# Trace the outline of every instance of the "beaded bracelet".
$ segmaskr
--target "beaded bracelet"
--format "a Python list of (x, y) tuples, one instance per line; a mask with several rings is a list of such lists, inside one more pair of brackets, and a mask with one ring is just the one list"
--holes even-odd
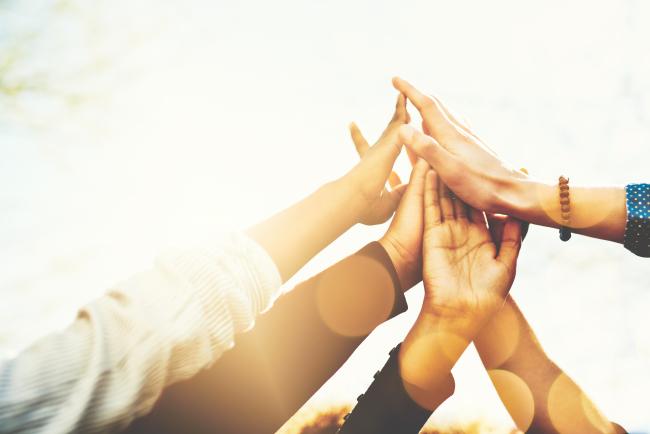
[(561, 215), (562, 224), (559, 231), (561, 240), (566, 242), (570, 239), (572, 234), (570, 228), (568, 227), (570, 223), (570, 203), (569, 182), (569, 178), (561, 176), (559, 178), (559, 191)]

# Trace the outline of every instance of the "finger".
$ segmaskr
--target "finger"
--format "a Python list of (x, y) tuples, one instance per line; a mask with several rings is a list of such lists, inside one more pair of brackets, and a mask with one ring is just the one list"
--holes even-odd
[[(401, 199), (397, 212), (399, 215), (401, 207), (413, 209), (414, 206), (420, 209), (419, 216), (420, 222), (422, 217), (422, 208), (426, 174), (429, 167), (427, 163), (420, 159), (421, 164), (416, 165), (411, 172), (408, 186)], [(415, 224), (415, 222), (411, 221), (406, 223), (410, 225)], [(393, 222), (394, 222), (399, 218), (396, 216)]]
[(503, 230), (507, 217), (507, 216), (500, 214), (486, 213), (490, 234), (492, 239), (496, 246), (498, 251), (502, 237)]
[(497, 260), (504, 264), (509, 269), (514, 271), (516, 267), (516, 263), (521, 245), (521, 233), (522, 228), (520, 222), (512, 217), (508, 217), (504, 226)]
[(419, 157), (409, 148), (407, 146), (406, 151), (407, 155), (411, 165), (413, 167), (416, 165)]
[(454, 205), (454, 201), (453, 194), (443, 182), (439, 182), (439, 197), (440, 207), (444, 221), (451, 220), (455, 220)]
[(356, 149), (359, 156), (363, 157), (369, 148), (370, 147), (368, 143), (358, 127), (353, 121), (349, 126), (349, 129), (351, 137)]
[(481, 143), (484, 148), (495, 156), (497, 156), (496, 152), (481, 140), (471, 129), (466, 121), (462, 120), (456, 115), (454, 114), (453, 110), (446, 106), (438, 97), (434, 96), (429, 96), (435, 100), (444, 112), (449, 119), (458, 129), (463, 131), (467, 135), (471, 137), (480, 143)]
[(442, 142), (455, 137), (458, 135), (458, 130), (455, 126), (449, 119), (436, 100), (422, 93), (412, 85), (401, 78), (395, 77), (393, 80), (393, 84), (396, 89), (406, 95), (406, 96), (419, 111), (424, 122), (426, 122), (428, 128), (433, 137)]
[(378, 221), (385, 221), (389, 219), (395, 211), (399, 205), (400, 201), (407, 190), (408, 184), (401, 184), (391, 191), (384, 190), (375, 206), (373, 213)]
[(395, 110), (392, 120), (394, 122), (406, 123), (410, 122), (410, 116), (407, 110), (406, 99), (405, 95), (403, 93), (399, 93), (397, 99)]
[(424, 200), (425, 230), (430, 229), (441, 224), (441, 214), (438, 197), (438, 179), (436, 173), (432, 170), (428, 170), (425, 177)]
[(409, 187), (406, 192), (403, 200), (409, 200), (416, 199), (422, 201), (424, 192), (424, 184), (426, 176), (429, 166), (424, 160), (419, 160), (411, 171), (411, 175), (409, 181)]
[(436, 170), (442, 173), (446, 171), (445, 167), (449, 166), (451, 168), (451, 164), (456, 164), (456, 157), (448, 151), (437, 142), (433, 137), (426, 135), (409, 125), (404, 125), (400, 127), (399, 134), (400, 141), (406, 145), (406, 147), (425, 160)]
[(457, 197), (452, 201), (454, 206), (454, 213), (456, 217), (456, 219), (461, 220), (467, 220), (467, 205), (461, 200)]
[(449, 120), (453, 123), (459, 128), (468, 134), (474, 136), (474, 134), (471, 130), (468, 125), (465, 121), (459, 119), (459, 117), (455, 115), (451, 108), (446, 105), (437, 97), (433, 95), (429, 95), (429, 97), (436, 100), (439, 106), (443, 111)]
[(393, 189), (402, 184), (402, 182), (399, 176), (396, 172), (392, 171), (389, 176), (388, 181), (391, 188)]
[(468, 206), (468, 214), (470, 222), (473, 224), (482, 231), (483, 231), (489, 234), (485, 213), (472, 207)]

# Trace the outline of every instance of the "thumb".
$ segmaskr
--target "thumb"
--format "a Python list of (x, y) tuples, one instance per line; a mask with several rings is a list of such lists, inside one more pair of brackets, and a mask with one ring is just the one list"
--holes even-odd
[(443, 171), (448, 167), (451, 171), (450, 163), (455, 161), (455, 157), (441, 145), (432, 137), (421, 132), (409, 125), (402, 125), (399, 131), (399, 137), (402, 143), (411, 151), (423, 159), (439, 172)]
[(424, 181), (426, 173), (430, 166), (423, 160), (418, 160), (412, 170), (409, 182), (409, 186), (405, 193), (404, 201), (412, 198), (421, 202), (423, 197), (424, 189)]

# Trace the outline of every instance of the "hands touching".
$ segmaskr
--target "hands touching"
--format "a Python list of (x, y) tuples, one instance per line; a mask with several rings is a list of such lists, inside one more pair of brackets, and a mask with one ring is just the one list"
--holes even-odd
[[(373, 146), (369, 145), (356, 124), (352, 123), (350, 127), (351, 136), (361, 160), (345, 177), (353, 187), (361, 193), (361, 204), (363, 208), (359, 216), (359, 222), (368, 225), (380, 224), (386, 221), (393, 215), (402, 195), (406, 189), (406, 185), (401, 185), (401, 180), (392, 169), (395, 161), (400, 153), (402, 145), (399, 141), (399, 128), (409, 122), (410, 118), (406, 108), (406, 98), (401, 93), (398, 97), (393, 116), (383, 133)], [(385, 186), (387, 179), (392, 189), (388, 191)]]
[(426, 176), (424, 197), (423, 276), (425, 291), (422, 313), (461, 326), (474, 333), (490, 315), (500, 308), (514, 280), (516, 269), (516, 262), (521, 244), (521, 224), (512, 218), (506, 222), (497, 246), (491, 237), (483, 212), (467, 206), (450, 192), (432, 170)]
[[(382, 221), (385, 211), (375, 212), (389, 206), (386, 202), (378, 206), (386, 195), (400, 190), (401, 201), (389, 228), (380, 241), (393, 262), (403, 289), (407, 290), (422, 279), (426, 290), (421, 313), (405, 342), (402, 350), (404, 366), (409, 370), (409, 362), (420, 367), (404, 373), (407, 381), (425, 390), (446, 380), (450, 369), (485, 321), (501, 307), (514, 279), (516, 262), (521, 242), (521, 224), (512, 218), (507, 219), (497, 241), (492, 240), (484, 212), (468, 206), (453, 195), (436, 173), (431, 170), (428, 162), (410, 152), (409, 157), (413, 165), (409, 184), (388, 192), (375, 182), (368, 197), (374, 197), (365, 221)], [(351, 124), (351, 135), (362, 161), (355, 169), (360, 168), (371, 151), (398, 142), (397, 133), (404, 139), (410, 139), (404, 132), (416, 131), (407, 125), (409, 120), (404, 97), (399, 96), (394, 117), (376, 144), (371, 149), (355, 124)], [(392, 186), (399, 184), (399, 178), (386, 167), (381, 173), (386, 177), (390, 174)], [(435, 369), (421, 369), (423, 359), (437, 360)], [(445, 363), (440, 364), (435, 351), (444, 347)], [(416, 146), (409, 145), (410, 150), (423, 157), (427, 154)], [(475, 145), (492, 158), (493, 154), (477, 141)], [(423, 126), (428, 130), (437, 126), (424, 121)], [(424, 347), (414, 342), (429, 342)], [(421, 353), (422, 348), (427, 348), (426, 355)], [(431, 346), (431, 337), (437, 342)], [(467, 191), (468, 198), (474, 194)], [(397, 159), (391, 155), (390, 161)], [(419, 350), (411, 351), (416, 346)]]
[[(413, 168), (408, 185), (402, 185), (399, 176), (394, 172), (390, 173), (389, 182), (394, 189), (403, 191), (399, 205), (394, 217), (386, 233), (379, 241), (388, 254), (395, 268), (403, 290), (408, 290), (422, 280), (422, 260), (421, 255), (423, 220), (423, 203), (424, 181), (427, 170), (430, 166), (423, 160), (419, 160), (414, 154), (408, 153)], [(395, 141), (400, 127), (409, 121), (410, 117), (406, 111), (406, 99), (400, 94), (394, 116), (379, 140), (378, 144), (385, 140)], [(359, 155), (362, 159), (369, 147), (359, 128), (354, 123), (350, 125), (351, 136)], [(375, 209), (370, 208), (367, 216), (370, 221), (376, 216)]]
[(399, 178), (392, 174), (392, 167), (403, 146), (399, 142), (399, 127), (408, 122), (405, 96), (400, 96), (393, 116), (382, 136), (373, 146), (369, 146), (356, 127), (352, 127), (352, 132), (362, 157), (360, 162), (342, 177), (323, 186), (306, 198), (249, 229), (248, 234), (264, 248), (273, 260), (279, 271), (283, 281), (287, 280), (310, 259), (329, 244), (357, 223), (372, 224), (382, 223), (390, 218), (407, 186), (398, 186), (390, 192), (384, 187), (390, 176), (392, 185), (400, 183)]
[(498, 247), (491, 238), (483, 212), (470, 207), (451, 195), (448, 190), (434, 172), (430, 170), (425, 177), (424, 200), (423, 267), (423, 279), (425, 294), (421, 312), (406, 338), (400, 352), (400, 364), (401, 374), (413, 398), (424, 407), (431, 393), (439, 389), (448, 376), (451, 369), (487, 319), (501, 307), (514, 279), (521, 237), (521, 227), (519, 222), (511, 220), (506, 223)]
[[(394, 86), (408, 98), (419, 111), (423, 120), (424, 133), (407, 126), (402, 127), (400, 131), (401, 141), (410, 149), (428, 162), (437, 172), (445, 184), (459, 197), (473, 207), (489, 212), (507, 214), (528, 222), (551, 227), (559, 227), (561, 222), (561, 211), (556, 182), (543, 182), (530, 177), (501, 160), (474, 132), (456, 118), (439, 99), (424, 94), (404, 80), (397, 78), (393, 80)], [(571, 217), (570, 226), (574, 232), (593, 237), (619, 242), (623, 241), (626, 220), (625, 189), (618, 187), (589, 187), (571, 186)]]
[(512, 204), (518, 199), (518, 182), (527, 178), (523, 172), (516, 170), (505, 163), (476, 135), (465, 125), (456, 119), (449, 109), (442, 104), (437, 98), (425, 95), (403, 79), (396, 78), (393, 82), (394, 86), (407, 97), (420, 112), (427, 135), (407, 126), (400, 129), (401, 139), (411, 150), (431, 164), (445, 184), (460, 198), (468, 204), (478, 209), (488, 212), (509, 213)]

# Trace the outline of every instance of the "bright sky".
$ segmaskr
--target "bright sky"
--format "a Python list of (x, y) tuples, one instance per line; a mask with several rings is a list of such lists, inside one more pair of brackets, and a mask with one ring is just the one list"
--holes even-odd
[[(14, 78), (36, 71), (53, 77), (56, 92), (0, 101), (0, 207), (3, 211), (0, 229), (0, 324), (0, 352), (8, 355), (28, 345), (34, 338), (67, 325), (80, 305), (102, 294), (110, 285), (151, 263), (156, 253), (171, 245), (185, 245), (231, 229), (243, 228), (300, 199), (320, 185), (339, 176), (357, 161), (347, 133), (348, 122), (355, 120), (370, 139), (378, 136), (391, 114), (395, 94), (390, 85), (391, 76), (399, 74), (426, 90), (438, 93), (469, 120), (477, 132), (507, 159), (548, 180), (567, 173), (574, 184), (621, 184), (649, 179), (650, 139), (650, 2), (631, 0), (521, 2), (516, 0), (474, 1), (242, 1), (102, 0), (81, 6), (72, 1), (37, 0), (29, 7), (23, 2), (0, 2), (0, 53), (27, 29), (39, 30), (26, 44), (24, 59), (18, 59)], [(513, 292), (550, 356), (574, 378), (610, 418), (635, 431), (650, 431), (647, 392), (650, 388), (650, 280), (647, 263), (616, 245), (577, 237), (564, 245), (552, 230), (531, 227)], [(419, 308), (421, 287), (409, 291), (410, 312), (380, 328), (310, 403), (314, 406), (351, 401), (366, 388), (392, 346), (402, 339)], [(472, 347), (455, 367), (456, 394), (433, 415), (437, 421), (485, 419), (497, 425), (511, 425)], [(356, 227), (313, 260), (292, 283), (303, 279), (377, 238), (386, 228)], [(74, 107), (61, 105), (53, 94), (59, 91), (83, 96)], [(405, 158), (397, 166), (404, 179), (409, 176)]]

